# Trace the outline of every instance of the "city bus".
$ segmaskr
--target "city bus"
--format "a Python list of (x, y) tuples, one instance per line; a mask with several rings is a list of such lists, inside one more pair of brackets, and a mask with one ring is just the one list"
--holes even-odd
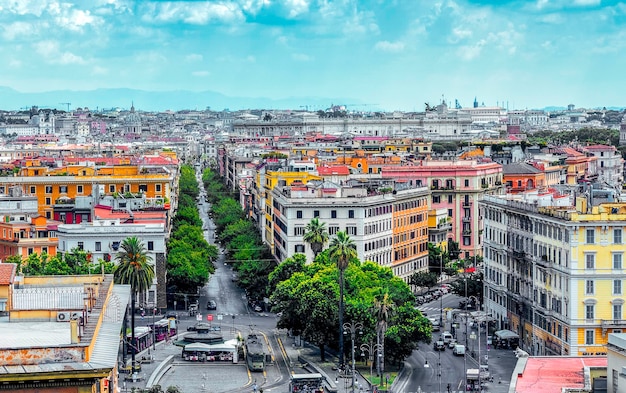
[(138, 326), (135, 329), (135, 342), (132, 341), (132, 336), (131, 332), (127, 332), (127, 353), (132, 354), (134, 348), (136, 354), (146, 349), (152, 345), (153, 341), (153, 336), (150, 327)]
[(321, 374), (317, 373), (312, 373), (310, 374), (295, 374), (291, 375), (290, 382), (289, 393), (324, 393), (323, 378)]
[(169, 337), (176, 335), (176, 324), (174, 319), (162, 319), (157, 321), (153, 324), (149, 325), (154, 331), (155, 338), (156, 342), (160, 342), (165, 340)]

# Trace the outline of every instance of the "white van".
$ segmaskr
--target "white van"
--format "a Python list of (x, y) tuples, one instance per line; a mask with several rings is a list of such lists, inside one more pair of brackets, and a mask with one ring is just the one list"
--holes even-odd
[(464, 345), (458, 344), (453, 348), (453, 354), (458, 356), (462, 356), (466, 354), (465, 353), (466, 349)]
[(431, 318), (428, 318), (431, 323), (432, 327), (432, 331), (438, 331), (440, 330), (440, 326), (439, 321), (437, 318), (429, 317)]
[(445, 344), (449, 344), (450, 342), (454, 340), (454, 339), (453, 335), (449, 332), (445, 331), (441, 336), (441, 340), (443, 340)]

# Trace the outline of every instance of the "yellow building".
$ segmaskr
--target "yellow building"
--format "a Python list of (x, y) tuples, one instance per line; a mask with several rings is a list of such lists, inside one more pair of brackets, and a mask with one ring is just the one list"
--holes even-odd
[(448, 251), (448, 235), (451, 231), (452, 228), (451, 219), (448, 215), (447, 209), (432, 209), (428, 211), (428, 229), (429, 237), (428, 241), (443, 251)]
[(588, 208), (586, 199), (578, 197), (575, 205), (563, 202), (564, 197), (554, 195), (551, 206), (541, 206), (547, 201), (525, 201), (521, 198), (489, 196), (483, 201), (484, 227), (485, 310), (495, 318), (498, 328), (512, 330), (519, 335), (521, 347), (532, 355), (563, 355), (582, 356), (605, 355), (608, 333), (618, 333), (626, 330), (626, 319), (624, 315), (624, 299), (626, 276), (624, 256), (626, 240), (626, 203), (607, 203)]
[(274, 224), (272, 218), (273, 201), (272, 190), (276, 187), (292, 186), (303, 185), (312, 180), (319, 180), (322, 178), (315, 174), (315, 163), (308, 161), (292, 161), (286, 171), (261, 168), (263, 169), (257, 171), (255, 185), (253, 192), (255, 206), (253, 215), (261, 231), (263, 240), (268, 244), (272, 250), (274, 247)]

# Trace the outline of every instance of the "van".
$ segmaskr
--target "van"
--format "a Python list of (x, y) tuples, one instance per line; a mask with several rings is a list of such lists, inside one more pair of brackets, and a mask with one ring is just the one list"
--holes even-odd
[(440, 326), (439, 321), (437, 318), (431, 318), (433, 317), (429, 318), (428, 318), (432, 326), (432, 331), (438, 331), (440, 330)]
[(449, 332), (445, 331), (441, 336), (441, 339), (445, 342), (443, 343), (449, 344), (452, 340), (453, 342), (454, 338), (453, 335)]
[(453, 354), (458, 356), (462, 356), (466, 354), (465, 353), (466, 349), (464, 345), (458, 344), (453, 348)]

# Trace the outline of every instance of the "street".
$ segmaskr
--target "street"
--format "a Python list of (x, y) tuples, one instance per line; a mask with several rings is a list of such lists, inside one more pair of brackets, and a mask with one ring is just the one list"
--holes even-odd
[[(486, 329), (481, 329), (479, 348), (478, 324), (472, 324), (471, 318), (464, 318), (465, 312), (458, 309), (459, 302), (465, 298), (452, 294), (447, 294), (440, 298), (424, 304), (418, 308), (429, 317), (439, 318), (442, 309), (446, 310), (442, 318), (443, 324), (440, 331), (433, 332), (433, 341), (437, 340), (444, 331), (454, 331), (454, 335), (458, 343), (466, 346), (465, 356), (454, 355), (449, 347), (441, 351), (434, 350), (432, 344), (421, 343), (419, 348), (405, 361), (405, 367), (394, 387), (394, 392), (401, 393), (420, 392), (424, 393), (437, 392), (465, 392), (465, 369), (478, 369), (478, 355), (483, 359), (482, 364), (487, 364), (494, 381), (481, 381), (484, 392), (508, 392), (511, 375), (517, 361), (513, 350), (494, 349), (486, 344)], [(452, 329), (452, 323), (458, 324), (456, 329)], [(457, 315), (456, 319), (453, 318), (453, 313)]]

